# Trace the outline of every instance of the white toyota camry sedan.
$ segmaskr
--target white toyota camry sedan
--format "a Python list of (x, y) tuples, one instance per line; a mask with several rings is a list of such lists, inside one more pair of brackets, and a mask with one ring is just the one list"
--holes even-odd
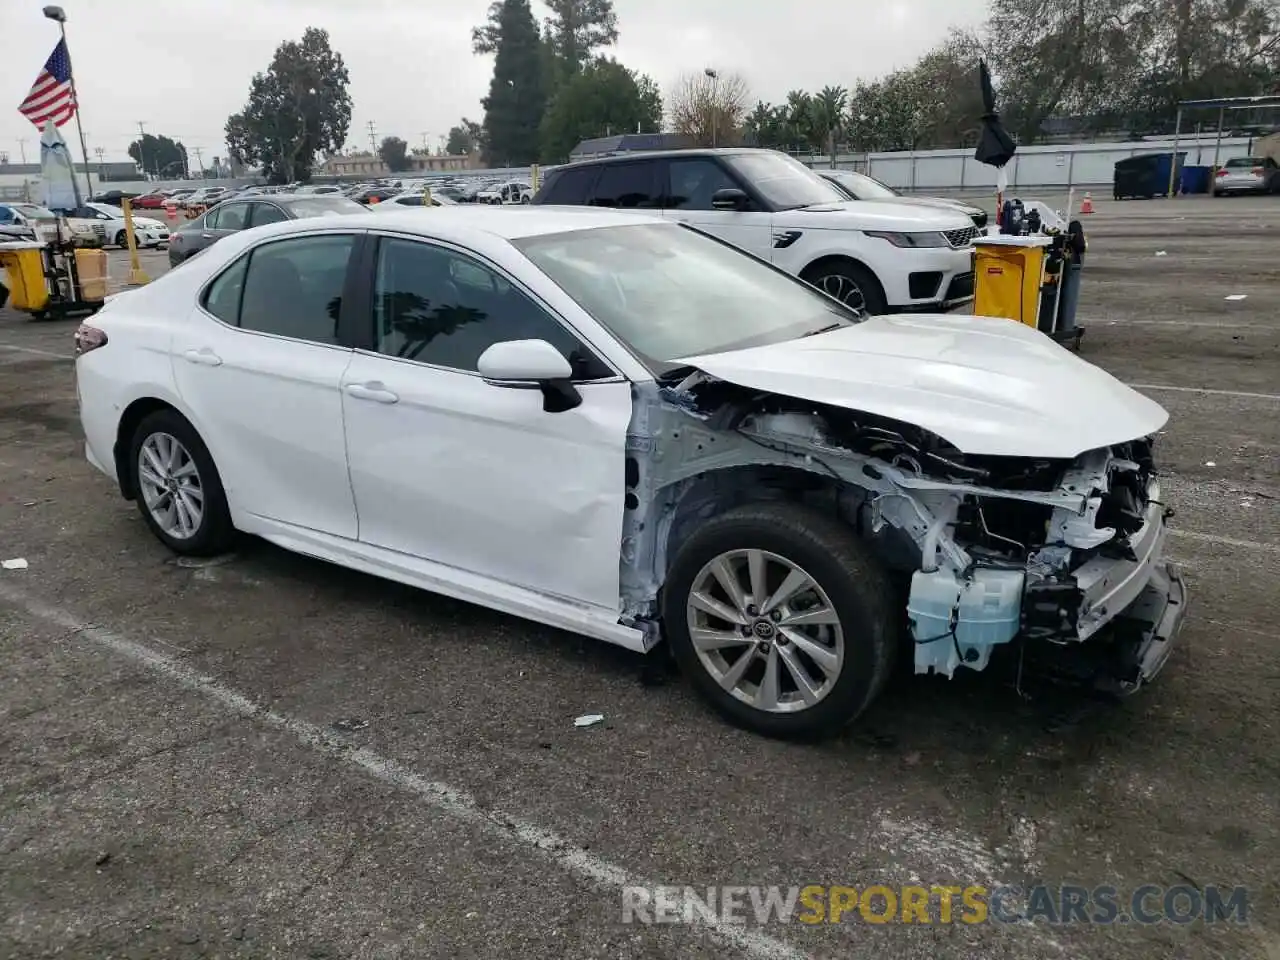
[(284, 222), (235, 234), (148, 286), (115, 297), (76, 333), (78, 394), (89, 462), (115, 481), (162, 543), (181, 554), (225, 551), (238, 533), (260, 536), (285, 548), (645, 652), (665, 640), (695, 687), (730, 720), (769, 735), (825, 734), (859, 714), (882, 688), (900, 651), (919, 673), (982, 670), (1000, 649), (1073, 650), (1095, 679), (1120, 693), (1135, 690), (1164, 666), (1186, 607), (1182, 578), (1163, 557), (1167, 515), (1157, 480), (1152, 443), (1168, 417), (1160, 407), (1032, 329), (1011, 321), (950, 315), (862, 318), (800, 280), (691, 227), (623, 212), (536, 207), (389, 212)]

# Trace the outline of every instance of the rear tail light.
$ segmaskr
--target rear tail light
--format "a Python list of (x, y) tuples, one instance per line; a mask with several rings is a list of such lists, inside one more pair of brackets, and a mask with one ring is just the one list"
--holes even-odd
[(1259, 166), (1260, 167), (1254, 167), (1252, 170), (1253, 175), (1260, 177), (1264, 175), (1264, 168)]
[(106, 333), (102, 330), (87, 323), (82, 323), (75, 332), (74, 339), (76, 356), (78, 357), (107, 344), (108, 340)]
[(1219, 168), (1217, 172), (1216, 176), (1221, 177), (1227, 176), (1228, 171), (1224, 168)]

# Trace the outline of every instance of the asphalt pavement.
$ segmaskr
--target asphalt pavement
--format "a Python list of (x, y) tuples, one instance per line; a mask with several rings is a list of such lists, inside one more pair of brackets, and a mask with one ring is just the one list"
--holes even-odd
[[(0, 311), (0, 560), (26, 559), (27, 568), (0, 571), (0, 957), (673, 958), (1214, 958), (1280, 958), (1280, 753), (1276, 746), (1280, 680), (1280, 202), (1191, 199), (1096, 204), (1082, 294), (1083, 356), (1152, 396), (1172, 414), (1156, 450), (1174, 517), (1170, 550), (1187, 575), (1193, 600), (1180, 647), (1152, 688), (1116, 706), (1061, 692), (1019, 690), (992, 673), (895, 680), (883, 700), (839, 738), (819, 745), (779, 744), (725, 726), (685, 686), (627, 652), (247, 541), (233, 557), (180, 562), (150, 536), (136, 510), (84, 462), (71, 363), (73, 322), (37, 323)], [(1122, 924), (870, 923), (856, 910), (841, 924), (623, 923), (623, 889), (633, 885), (925, 885), (1248, 888), (1248, 922)], [(161, 275), (166, 255), (142, 253), (143, 272)], [(111, 253), (113, 280), (128, 281), (127, 256)], [(605, 722), (579, 729), (575, 717), (602, 712)]]

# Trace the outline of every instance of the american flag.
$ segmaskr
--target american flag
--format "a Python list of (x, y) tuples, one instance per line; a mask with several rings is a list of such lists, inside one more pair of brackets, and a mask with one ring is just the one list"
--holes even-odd
[(19, 111), (38, 127), (42, 127), (47, 120), (51, 120), (59, 128), (74, 116), (76, 107), (71, 85), (71, 64), (65, 41), (59, 41), (23, 102), (19, 105)]

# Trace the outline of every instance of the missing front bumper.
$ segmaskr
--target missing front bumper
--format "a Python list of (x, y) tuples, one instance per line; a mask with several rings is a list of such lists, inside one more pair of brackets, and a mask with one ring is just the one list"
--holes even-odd
[(1150, 579), (1138, 599), (1125, 611), (1116, 627), (1117, 631), (1114, 668), (1108, 677), (1099, 677), (1100, 684), (1111, 692), (1121, 695), (1131, 694), (1156, 677), (1166, 665), (1185, 619), (1188, 597), (1185, 582), (1175, 565), (1167, 561), (1160, 561), (1155, 565)]

